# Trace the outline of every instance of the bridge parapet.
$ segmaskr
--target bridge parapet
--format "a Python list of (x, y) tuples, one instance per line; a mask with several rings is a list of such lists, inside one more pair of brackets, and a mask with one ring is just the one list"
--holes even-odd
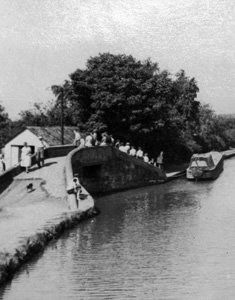
[(151, 165), (120, 151), (112, 146), (99, 146), (95, 147), (79, 149), (76, 149), (68, 154), (66, 166), (66, 176), (67, 180), (72, 180), (73, 176), (77, 176), (79, 179), (81, 184), (92, 194), (100, 194), (123, 190), (157, 183), (166, 179), (166, 176), (164, 172), (158, 168)]

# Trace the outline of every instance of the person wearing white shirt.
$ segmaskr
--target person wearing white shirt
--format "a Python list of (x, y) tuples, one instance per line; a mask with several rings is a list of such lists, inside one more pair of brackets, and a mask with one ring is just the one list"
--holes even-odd
[(136, 152), (136, 157), (140, 159), (143, 159), (143, 152), (141, 148), (142, 147), (139, 147), (137, 153)]
[(126, 153), (126, 147), (122, 144), (124, 143), (120, 143), (119, 150)]
[(84, 148), (85, 146), (85, 140), (83, 135), (81, 135), (80, 141), (79, 148)]
[(79, 146), (80, 142), (81, 136), (80, 132), (78, 130), (74, 130), (74, 134), (75, 136), (73, 144), (76, 146)]
[(89, 132), (85, 139), (85, 147), (92, 147), (93, 146), (92, 143), (93, 139), (91, 134)]
[(143, 158), (144, 162), (149, 163), (149, 158), (147, 154), (148, 153), (145, 153)]
[(136, 156), (136, 149), (132, 146), (129, 153), (131, 156)]
[(129, 153), (130, 149), (130, 143), (128, 141), (125, 146), (125, 153)]
[(29, 168), (30, 168), (32, 162), (31, 157), (31, 148), (32, 147), (28, 146), (27, 142), (24, 142), (24, 145), (22, 149), (21, 150), (21, 167), (24, 167), (27, 174), (29, 172)]

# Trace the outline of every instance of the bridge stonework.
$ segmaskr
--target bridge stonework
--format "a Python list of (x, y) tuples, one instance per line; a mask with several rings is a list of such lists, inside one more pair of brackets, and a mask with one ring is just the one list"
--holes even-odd
[(155, 184), (166, 179), (166, 176), (164, 172), (158, 168), (151, 165), (120, 151), (112, 146), (100, 146), (91, 148), (75, 149), (70, 153), (69, 158), (71, 166), (70, 173), (79, 178), (81, 184), (92, 194), (100, 194), (109, 193), (122, 190)]

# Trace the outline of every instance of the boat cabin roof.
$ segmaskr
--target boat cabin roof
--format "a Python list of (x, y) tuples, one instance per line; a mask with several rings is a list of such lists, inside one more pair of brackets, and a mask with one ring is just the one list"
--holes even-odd
[(194, 167), (213, 167), (218, 164), (218, 163), (222, 157), (221, 153), (217, 152), (208, 152), (210, 153), (196, 154), (195, 154), (192, 156), (190, 166)]

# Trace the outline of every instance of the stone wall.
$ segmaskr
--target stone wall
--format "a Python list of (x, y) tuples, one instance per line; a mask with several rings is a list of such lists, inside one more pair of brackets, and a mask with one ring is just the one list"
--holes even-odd
[(45, 152), (45, 157), (47, 158), (51, 158), (65, 156), (76, 147), (73, 145), (60, 145), (58, 146), (52, 146), (46, 149)]
[(108, 193), (116, 191), (150, 185), (151, 184), (155, 184), (166, 179), (165, 173), (159, 169), (136, 158), (134, 158), (127, 154), (122, 152), (111, 146), (104, 147), (96, 147), (74, 150), (70, 156), (72, 167), (73, 176), (79, 177), (80, 183), (92, 194), (99, 194)]

